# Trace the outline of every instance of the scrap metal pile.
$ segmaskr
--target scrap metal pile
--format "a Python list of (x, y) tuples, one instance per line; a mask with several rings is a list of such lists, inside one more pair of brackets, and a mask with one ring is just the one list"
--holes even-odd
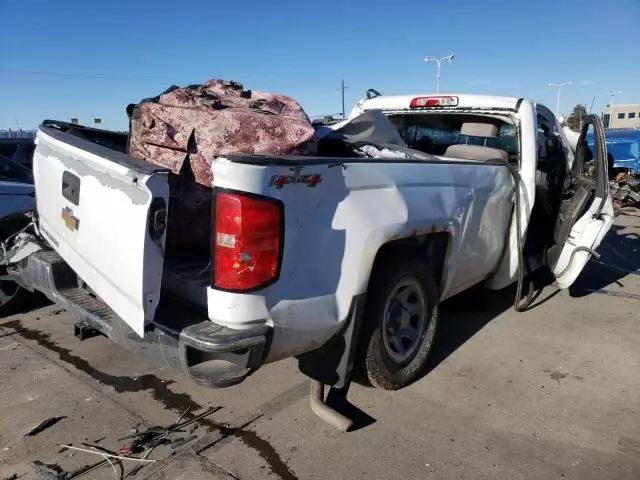
[(631, 206), (640, 208), (640, 179), (631, 171), (618, 173), (611, 183), (613, 198), (620, 206)]

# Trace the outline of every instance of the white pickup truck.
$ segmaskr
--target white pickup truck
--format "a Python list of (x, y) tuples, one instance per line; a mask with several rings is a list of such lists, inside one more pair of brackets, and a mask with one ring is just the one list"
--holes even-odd
[[(168, 171), (127, 156), (127, 135), (47, 121), (39, 129), (34, 160), (38, 220), (35, 235), (20, 237), (7, 258), (8, 269), (23, 286), (41, 291), (76, 315), (80, 326), (98, 330), (124, 346), (164, 359), (203, 385), (221, 387), (237, 383), (266, 363), (297, 356), (301, 371), (319, 382), (339, 388), (347, 385), (353, 364), (362, 365), (373, 385), (386, 389), (402, 388), (420, 376), (432, 346), (439, 318), (438, 303), (482, 281), (495, 290), (514, 283), (525, 273), (546, 263), (563, 289), (571, 286), (613, 222), (613, 206), (609, 189), (603, 124), (596, 116), (589, 116), (576, 150), (572, 150), (551, 110), (528, 99), (472, 95), (383, 96), (369, 92), (350, 115), (350, 122), (370, 111), (381, 112), (397, 129), (409, 150), (423, 152), (419, 157), (282, 157), (242, 156), (211, 159), (214, 182), (210, 228), (210, 255), (195, 257), (189, 253), (164, 250), (171, 193)], [(589, 151), (583, 138), (591, 128), (595, 135), (595, 149)]]

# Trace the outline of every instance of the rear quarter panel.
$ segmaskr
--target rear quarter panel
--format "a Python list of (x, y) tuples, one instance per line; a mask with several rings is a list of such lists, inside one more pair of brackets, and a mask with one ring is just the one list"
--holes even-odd
[[(496, 268), (502, 254), (511, 211), (510, 197), (513, 190), (511, 175), (505, 167), (475, 164), (374, 162), (334, 164), (307, 164), (303, 167), (247, 165), (222, 159), (215, 162), (213, 168), (216, 187), (245, 191), (280, 199), (284, 203), (285, 227), (283, 261), (279, 281), (261, 291), (245, 295), (209, 290), (209, 312), (211, 320), (236, 328), (267, 320), (274, 328), (274, 339), (267, 361), (271, 361), (309, 351), (322, 345), (341, 327), (348, 316), (353, 297), (366, 291), (375, 256), (382, 245), (395, 239), (444, 231), (449, 232), (451, 240), (445, 262), (443, 298), (485, 278)], [(305, 174), (307, 179), (320, 179), (315, 184), (298, 182)], [(292, 179), (289, 184), (281, 178)]]

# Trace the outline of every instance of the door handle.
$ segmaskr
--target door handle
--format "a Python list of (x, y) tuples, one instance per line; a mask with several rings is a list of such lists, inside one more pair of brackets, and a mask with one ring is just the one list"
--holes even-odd
[(79, 205), (80, 189), (80, 178), (70, 172), (64, 171), (62, 178), (62, 196), (73, 204), (77, 206)]

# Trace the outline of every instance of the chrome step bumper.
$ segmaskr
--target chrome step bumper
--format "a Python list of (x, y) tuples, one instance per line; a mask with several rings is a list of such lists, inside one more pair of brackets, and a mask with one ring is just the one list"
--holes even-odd
[(78, 287), (79, 282), (76, 274), (54, 250), (46, 250), (37, 252), (8, 268), (8, 275), (25, 288), (42, 292), (52, 301), (70, 311), (76, 318), (80, 327), (95, 329), (126, 349), (156, 363), (167, 365), (185, 374), (201, 385), (212, 388), (221, 388), (239, 383), (263, 364), (271, 340), (271, 328), (266, 325), (255, 326), (246, 330), (231, 329), (211, 322), (205, 315), (177, 302), (161, 300), (153, 323), (146, 325), (144, 339), (140, 337), (100, 299), (85, 289)]

